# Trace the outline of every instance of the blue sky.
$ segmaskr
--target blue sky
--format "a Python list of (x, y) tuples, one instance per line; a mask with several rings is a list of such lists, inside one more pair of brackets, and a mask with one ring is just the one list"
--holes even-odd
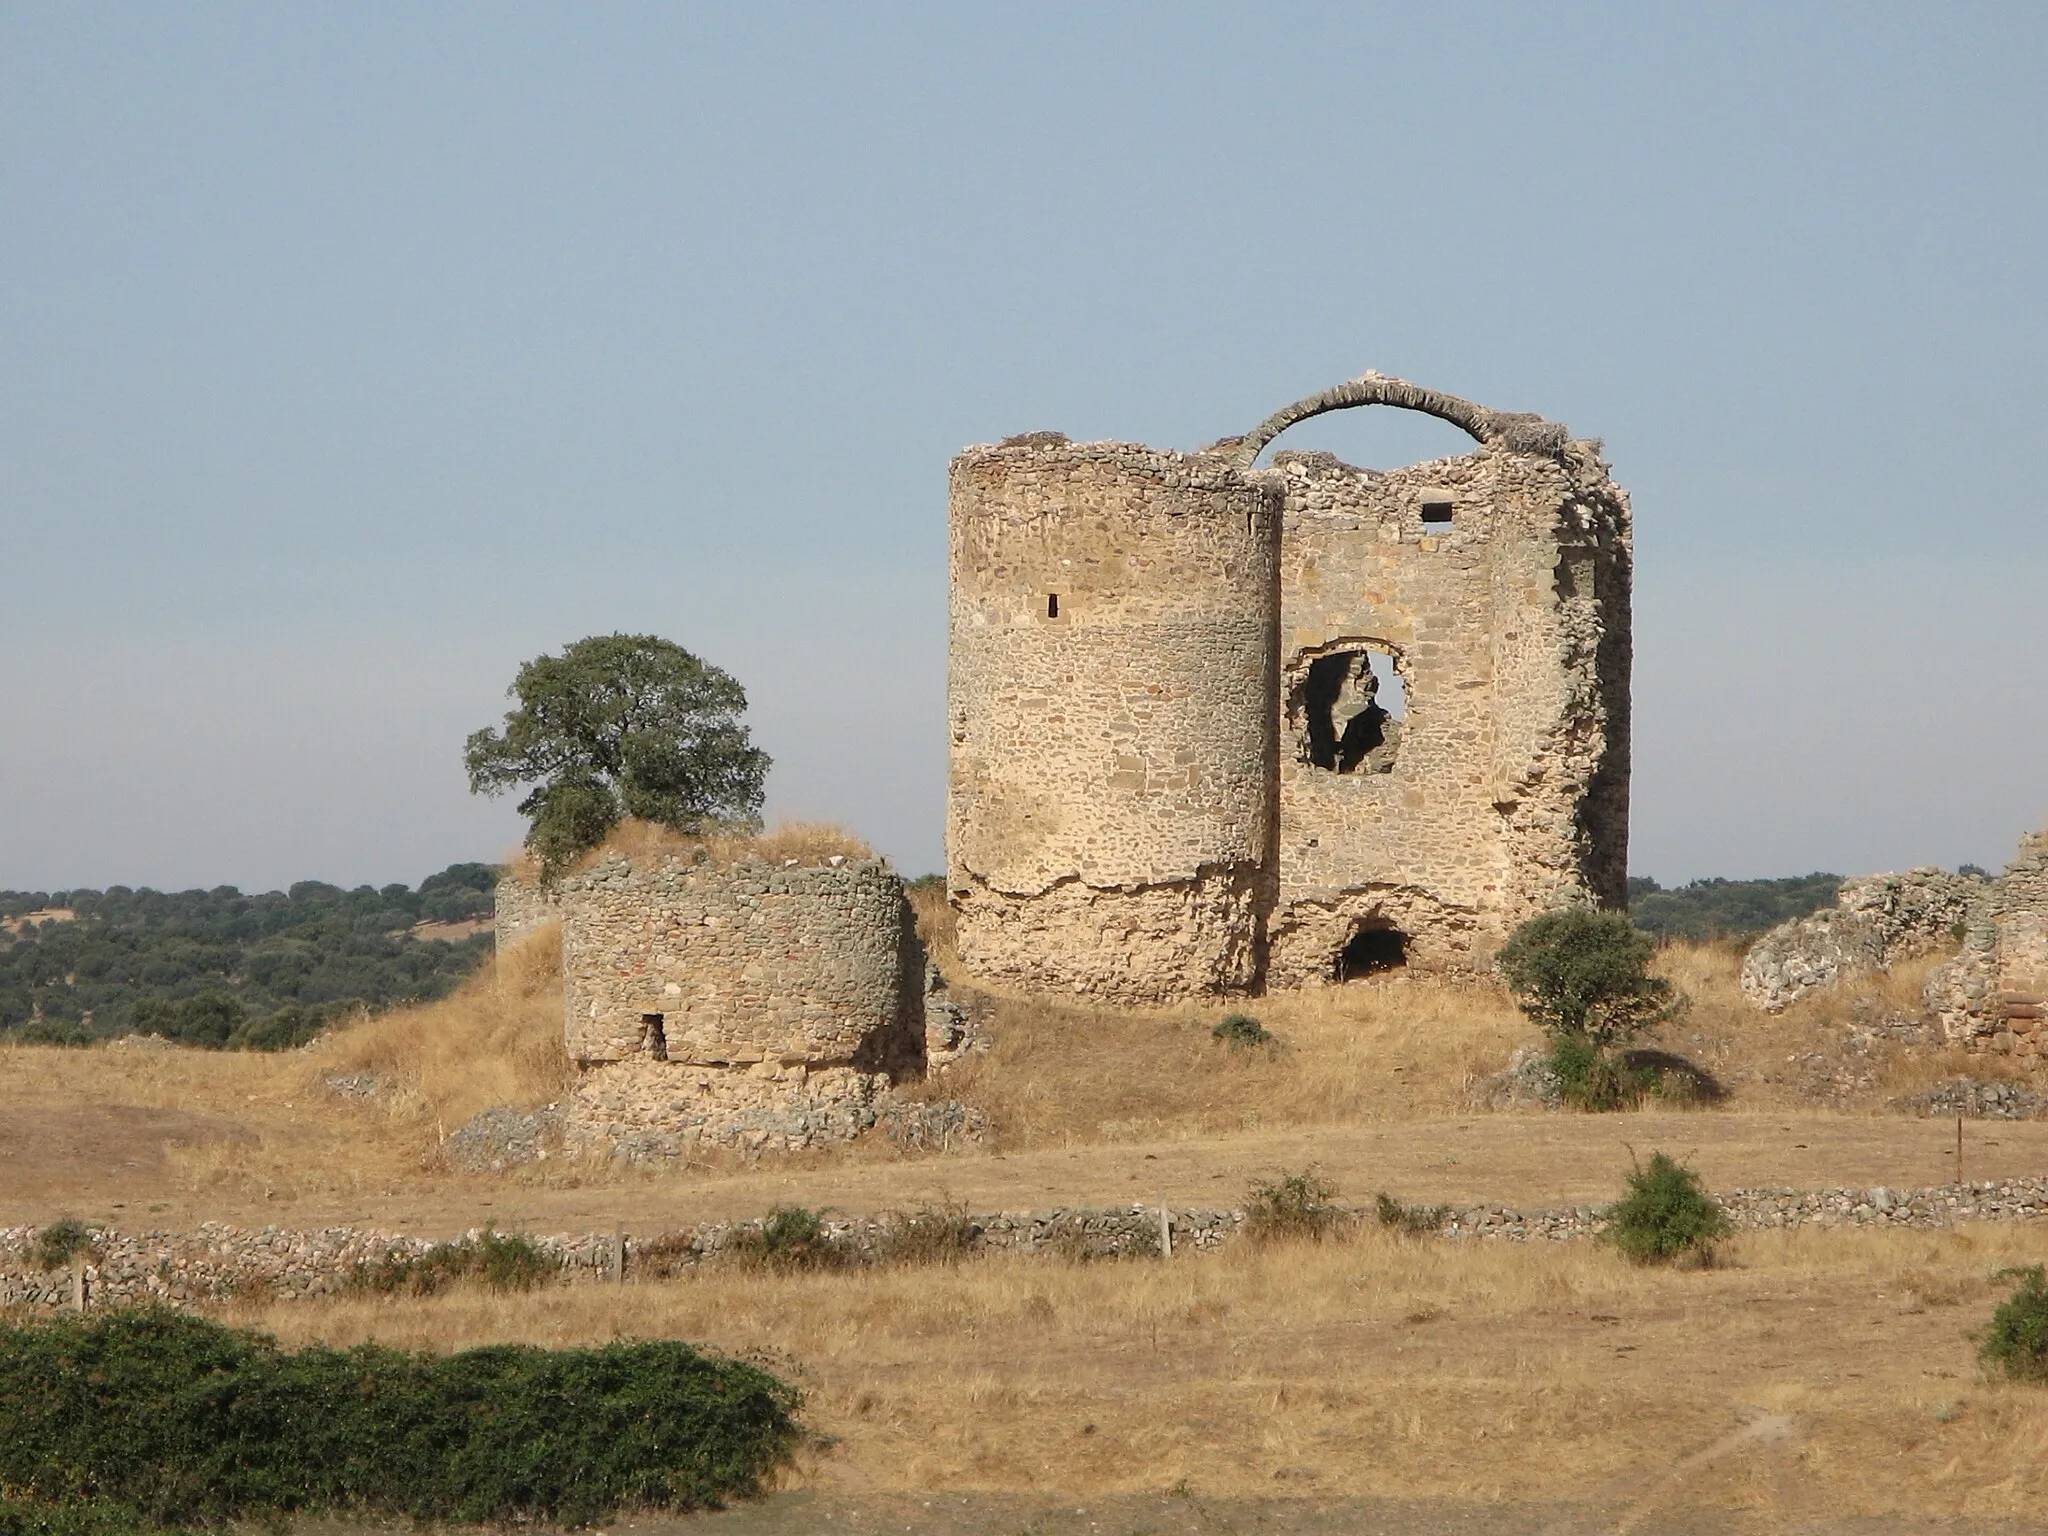
[[(1369, 366), (1600, 435), (1638, 513), (1635, 870), (1665, 879), (2004, 861), (2019, 833), (2048, 817), (2048, 611), (2038, 447), (2048, 268), (2048, 10), (1966, 5), (1485, 6), (0, 5), (0, 887), (415, 880), (455, 859), (498, 856), (521, 832), (508, 804), (467, 796), (459, 744), (499, 715), (516, 664), (590, 632), (656, 631), (738, 674), (773, 771), (770, 810), (845, 821), (914, 871), (938, 867), (943, 829), (944, 468), (959, 446), (1033, 428), (1191, 448)], [(1284, 442), (1390, 465), (1461, 447), (1439, 423), (1356, 411), (1298, 428)]]

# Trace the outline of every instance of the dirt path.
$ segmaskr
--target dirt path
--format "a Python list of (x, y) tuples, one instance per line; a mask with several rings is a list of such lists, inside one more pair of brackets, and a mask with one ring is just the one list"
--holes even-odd
[[(484, 1223), (537, 1231), (593, 1230), (619, 1223), (643, 1232), (757, 1214), (780, 1202), (864, 1213), (950, 1202), (978, 1210), (1168, 1201), (1183, 1206), (1230, 1206), (1252, 1180), (1316, 1164), (1347, 1199), (1364, 1200), (1380, 1189), (1414, 1202), (1494, 1202), (1525, 1208), (1601, 1202), (1614, 1196), (1631, 1154), (1663, 1149), (1688, 1157), (1711, 1187), (1918, 1187), (1954, 1178), (1955, 1122), (1871, 1115), (1710, 1112), (1609, 1115), (1483, 1115), (1399, 1124), (1244, 1132), (1237, 1135), (1000, 1154), (973, 1152), (901, 1159), (864, 1153), (728, 1171), (697, 1169), (591, 1178), (556, 1168), (486, 1178), (416, 1172), (337, 1190), (322, 1147), (308, 1142), (299, 1158), (294, 1122), (253, 1112), (239, 1119), (118, 1103), (76, 1108), (0, 1104), (0, 1224), (46, 1221), (59, 1212), (130, 1226), (187, 1227), (206, 1220), (313, 1227), (341, 1223), (399, 1227), (439, 1236)], [(1966, 1176), (1983, 1179), (2048, 1173), (2048, 1122), (1970, 1122), (1966, 1129)], [(260, 1151), (263, 1173), (238, 1173), (235, 1159)], [(211, 1161), (180, 1154), (213, 1148)]]
[[(616, 1529), (652, 1536), (783, 1536), (787, 1533), (837, 1532), (844, 1536), (1143, 1536), (1467, 1536), (1611, 1536), (1628, 1517), (1625, 1508), (1585, 1504), (1493, 1504), (1365, 1499), (1213, 1499), (1168, 1495), (1122, 1496), (1076, 1503), (1042, 1495), (963, 1494), (866, 1498), (790, 1493), (716, 1514), (685, 1519), (624, 1521)], [(2045, 1526), (2031, 1522), (1794, 1518), (1801, 1536), (2036, 1536)], [(1628, 1528), (1635, 1536), (1738, 1536), (1787, 1530), (1787, 1510), (1663, 1509)]]

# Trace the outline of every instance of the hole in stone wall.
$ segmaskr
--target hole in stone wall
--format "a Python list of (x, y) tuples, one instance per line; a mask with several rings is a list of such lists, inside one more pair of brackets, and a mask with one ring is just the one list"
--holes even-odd
[(1049, 594), (1047, 600), (1047, 618), (1056, 620), (1059, 616), (1059, 598), (1057, 594)]
[(1447, 501), (1424, 501), (1421, 510), (1421, 521), (1426, 524), (1451, 524), (1454, 519), (1454, 503)]
[(666, 1061), (668, 1056), (665, 1034), (665, 1016), (659, 1013), (645, 1013), (642, 1017), (648, 1054), (655, 1060)]
[(1556, 570), (1556, 586), (1559, 597), (1564, 599), (1597, 597), (1597, 560), (1591, 555), (1583, 552), (1567, 551), (1560, 560)]
[(1339, 773), (1384, 773), (1393, 769), (1406, 710), (1405, 687), (1395, 658), (1386, 651), (1361, 647), (1336, 651), (1313, 658), (1304, 669), (1290, 701), (1289, 717), (1300, 721), (1302, 760), (1316, 767)]
[(1375, 925), (1363, 927), (1355, 933), (1338, 957), (1335, 976), (1340, 982), (1400, 968), (1405, 965), (1407, 936), (1396, 928)]

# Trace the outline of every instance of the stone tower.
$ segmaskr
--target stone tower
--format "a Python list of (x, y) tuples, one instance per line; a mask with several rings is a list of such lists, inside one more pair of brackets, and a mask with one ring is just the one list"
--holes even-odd
[(1130, 1000), (1247, 989), (1259, 976), (1261, 917), (1271, 898), (1280, 500), (1274, 477), (1248, 477), (1218, 459), (1115, 444), (1073, 445), (1057, 434), (1037, 434), (962, 453), (951, 468), (950, 855), (963, 959), (978, 976)]
[[(1251, 433), (1188, 455), (1035, 434), (964, 452), (952, 465), (949, 882), (967, 967), (993, 982), (1146, 1004), (1272, 986), (1313, 985), (1401, 965), (1476, 969), (1521, 918), (1568, 901), (1622, 902), (1626, 872), (1631, 545), (1629, 504), (1591, 444), (1558, 426), (1371, 374), (1279, 411)], [(1322, 412), (1368, 404), (1420, 410), (1459, 425), (1477, 440), (1474, 452), (1383, 474), (1320, 454), (1257, 456), (1285, 428)]]

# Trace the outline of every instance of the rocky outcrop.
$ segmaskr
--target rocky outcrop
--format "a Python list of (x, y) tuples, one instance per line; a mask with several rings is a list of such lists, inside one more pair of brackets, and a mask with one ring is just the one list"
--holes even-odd
[(2023, 838), (2017, 856), (1974, 908), (1966, 924), (1961, 954), (1929, 975), (1925, 991), (1926, 1007), (1948, 1041), (1970, 1048), (1991, 1050), (2039, 1064), (2048, 1064), (2048, 829)]
[(1780, 925), (1759, 939), (1745, 958), (1740, 975), (1741, 990), (1752, 1005), (1774, 1013), (1810, 992), (1888, 969), (1892, 964), (1930, 952), (1959, 925), (1967, 923), (1991, 887), (1980, 877), (1928, 867), (1845, 880), (1834, 907)]

